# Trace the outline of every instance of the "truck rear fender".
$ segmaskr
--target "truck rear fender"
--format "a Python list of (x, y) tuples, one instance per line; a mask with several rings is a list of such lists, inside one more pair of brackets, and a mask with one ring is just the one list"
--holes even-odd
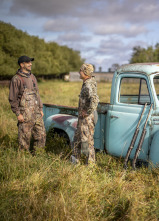
[(48, 132), (51, 128), (55, 128), (55, 132), (56, 130), (58, 134), (58, 131), (64, 131), (67, 135), (69, 138), (70, 143), (74, 142), (73, 141), (75, 131), (77, 127), (77, 124), (78, 118), (75, 116), (64, 114), (57, 114), (50, 116), (46, 119), (45, 123), (46, 131)]

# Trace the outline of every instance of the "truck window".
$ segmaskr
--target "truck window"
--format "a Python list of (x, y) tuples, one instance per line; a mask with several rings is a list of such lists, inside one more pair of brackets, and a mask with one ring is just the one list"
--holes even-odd
[(156, 77), (155, 75), (153, 82), (154, 80), (154, 84), (156, 92), (157, 97), (159, 100), (159, 75), (157, 75)]
[(121, 103), (133, 104), (137, 104), (144, 105), (145, 103), (150, 104), (150, 97), (148, 89), (146, 80), (143, 78), (130, 78), (126, 77), (121, 79), (120, 88), (119, 97), (118, 101)]

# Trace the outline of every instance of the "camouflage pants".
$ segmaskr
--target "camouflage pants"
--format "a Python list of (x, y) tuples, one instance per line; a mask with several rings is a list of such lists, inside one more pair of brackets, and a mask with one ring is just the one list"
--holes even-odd
[(73, 145), (73, 155), (76, 159), (80, 159), (81, 155), (81, 153), (85, 154), (87, 158), (87, 163), (94, 162), (95, 162), (95, 158), (94, 141), (94, 130), (95, 126), (94, 121), (94, 114), (92, 114), (87, 117), (83, 119), (79, 118), (78, 120), (77, 129), (75, 133)]
[(34, 147), (44, 147), (45, 145), (46, 138), (46, 134), (43, 120), (40, 113), (31, 121), (20, 123), (18, 123), (18, 132), (19, 148), (22, 149), (29, 150), (30, 146), (30, 142), (32, 136), (34, 140)]

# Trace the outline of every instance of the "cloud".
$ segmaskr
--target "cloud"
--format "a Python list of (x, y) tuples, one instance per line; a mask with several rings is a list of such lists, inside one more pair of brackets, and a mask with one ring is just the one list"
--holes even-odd
[(123, 21), (128, 23), (135, 24), (133, 23), (143, 24), (147, 22), (150, 22), (159, 18), (159, 12), (158, 14), (159, 6), (159, 2), (156, 0), (139, 0), (141, 1), (135, 0), (127, 0), (119, 1), (114, 0), (110, 1), (105, 1), (103, 0), (100, 10), (96, 10), (94, 16), (95, 14), (95, 18), (99, 18), (99, 19), (103, 18), (108, 24), (108, 22), (112, 23), (116, 22), (118, 23), (122, 23)]
[(96, 26), (94, 32), (95, 34), (102, 35), (110, 35), (114, 34), (123, 35), (125, 37), (132, 37), (136, 36), (140, 34), (146, 33), (148, 32), (147, 28), (146, 28), (143, 26), (139, 26), (135, 25), (129, 26), (127, 27), (121, 24), (109, 25), (111, 24), (106, 24), (104, 25)]
[(86, 41), (84, 42), (89, 41), (90, 41), (91, 37), (89, 36), (87, 36), (76, 33), (70, 32), (72, 33), (67, 33), (58, 37), (58, 40), (62, 41), (73, 42), (78, 42), (81, 41), (79, 42)]
[(74, 50), (81, 52), (81, 54), (82, 58), (86, 58), (87, 57), (85, 53), (87, 52), (85, 51), (89, 52), (87, 51), (87, 47), (85, 47), (85, 45), (80, 41), (76, 42), (78, 41), (68, 41), (66, 42), (59, 38), (54, 41), (56, 42), (60, 45), (62, 46), (66, 46)]
[(5, 0), (0, 0), (1, 6), (4, 2), (5, 4)]
[(80, 24), (77, 19), (70, 19), (66, 18), (65, 20), (62, 18), (58, 19), (55, 19), (49, 20), (45, 23), (43, 27), (44, 31), (47, 31), (62, 32), (66, 31), (77, 30), (78, 28), (79, 32), (82, 28)]
[(103, 35), (119, 34), (125, 37), (133, 37), (140, 34), (144, 34), (148, 32), (147, 25), (149, 23), (155, 21), (159, 19), (159, 2), (156, 0), (132, 0), (97, 0), (81, 0), (83, 1), (75, 0), (47, 0), (43, 1), (35, 0), (29, 0), (25, 1), (17, 0), (9, 0), (12, 1), (12, 5), (10, 8), (10, 12), (13, 14), (20, 14), (21, 16), (30, 15), (47, 18), (48, 19), (45, 23), (43, 27), (44, 31), (55, 32), (62, 32), (66, 31), (75, 30), (93, 32), (94, 34)]
[(146, 47), (148, 46), (146, 42), (142, 41), (132, 41), (125, 43), (122, 38), (116, 37), (111, 37), (113, 38), (109, 38), (106, 40), (102, 40), (100, 43), (99, 47), (96, 51), (96, 53), (101, 54), (99, 55), (104, 54), (106, 56), (113, 57), (111, 56), (116, 56), (120, 54), (124, 55), (124, 57), (126, 53), (132, 51), (133, 47), (138, 46)]
[(24, 12), (25, 13), (29, 12), (32, 13), (43, 16), (52, 17), (53, 17), (61, 15), (65, 16), (67, 14), (73, 14), (73, 15), (79, 11), (83, 8), (88, 8), (91, 4), (91, 0), (82, 1), (76, 0), (64, 0), (66, 1), (60, 0), (47, 0), (43, 1), (35, 0), (29, 0), (25, 1), (17, 0), (12, 0), (13, 2), (13, 6), (12, 4), (11, 11), (12, 13), (19, 12), (19, 10)]
[(122, 50), (122, 54), (123, 52), (126, 48), (124, 47), (127, 47), (126, 44), (125, 45), (121, 38), (114, 37), (112, 38), (109, 37), (107, 40), (101, 40), (99, 47), (96, 51), (96, 53), (100, 54), (104, 54), (106, 56), (111, 55), (109, 56), (114, 56), (116, 54), (120, 53)]
[(136, 46), (147, 47), (149, 43), (157, 44), (159, 32), (158, 30), (159, 18), (159, 0), (80, 0), (47, 0), (43, 1), (39, 0), (29, 0), (25, 1), (19, 0), (0, 0), (2, 4), (0, 10), (0, 19), (6, 21), (27, 32), (32, 35), (35, 35), (43, 38), (48, 41), (55, 41), (61, 45), (65, 45), (76, 50), (80, 51), (83, 58), (97, 66), (111, 66), (111, 63), (123, 63), (128, 62), (131, 56), (133, 47)]
[(143, 41), (131, 41), (126, 43), (121, 39), (123, 38), (115, 37), (110, 37), (106, 40), (101, 40), (99, 47), (92, 50), (94, 53), (91, 57), (87, 57), (86, 60), (88, 62), (95, 64), (97, 64), (97, 68), (101, 67), (99, 66), (103, 67), (103, 71), (109, 70), (107, 69), (110, 68), (112, 64), (116, 63), (120, 65), (128, 63), (132, 55), (133, 49), (134, 46), (148, 47), (147, 42)]
[(141, 1), (135, 0), (110, 0), (81, 0), (83, 1), (75, 0), (47, 0), (43, 1), (35, 0), (29, 0), (25, 1), (17, 0), (12, 0), (12, 6), (9, 10), (13, 13), (21, 13), (21, 12), (25, 15), (26, 13), (30, 13), (35, 14), (39, 16), (50, 17), (54, 18), (61, 17), (65, 18), (65, 16), (73, 17), (82, 18), (94, 21), (96, 20), (97, 22), (101, 21), (101, 18), (108, 22), (119, 22), (126, 21), (131, 23), (152, 21), (159, 18), (159, 2), (156, 0), (139, 0)]

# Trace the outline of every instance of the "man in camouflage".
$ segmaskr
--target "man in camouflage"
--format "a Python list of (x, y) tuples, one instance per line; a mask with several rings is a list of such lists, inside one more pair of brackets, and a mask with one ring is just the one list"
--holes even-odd
[(96, 78), (92, 76), (92, 74), (94, 70), (92, 65), (90, 64), (83, 64), (80, 69), (80, 77), (83, 81), (83, 83), (81, 91), (79, 96), (78, 117), (77, 129), (75, 133), (73, 145), (73, 154), (71, 157), (71, 161), (74, 163), (78, 163), (81, 156), (81, 153), (85, 155), (87, 159), (87, 163), (95, 163), (94, 137), (93, 139), (95, 125), (97, 121), (98, 116), (97, 113), (97, 108), (99, 101), (99, 99), (97, 95), (97, 85), (95, 79)]
[(15, 76), (12, 79), (10, 83), (9, 100), (11, 107), (12, 111), (16, 114), (18, 122), (18, 132), (19, 148), (25, 150), (29, 150), (31, 137), (33, 136), (34, 140), (34, 147), (44, 147), (45, 145), (46, 136), (44, 124), (43, 119), (43, 105), (41, 101), (37, 85), (37, 81), (35, 77), (31, 72), (32, 60), (33, 62), (34, 58), (30, 58), (27, 56), (22, 56), (18, 59), (18, 63), (20, 67), (17, 72)]

